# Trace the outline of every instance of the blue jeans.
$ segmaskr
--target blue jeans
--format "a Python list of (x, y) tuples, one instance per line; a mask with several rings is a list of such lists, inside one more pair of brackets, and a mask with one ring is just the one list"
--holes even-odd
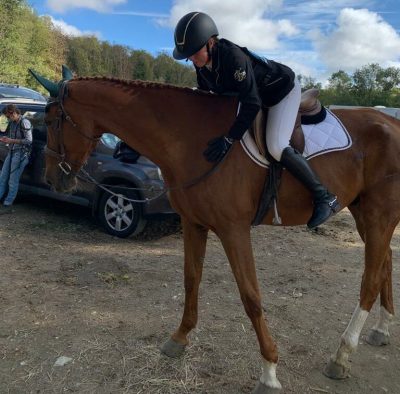
[(9, 191), (4, 199), (3, 205), (12, 205), (13, 202), (17, 194), (19, 186), (19, 180), (22, 173), (25, 167), (28, 163), (29, 159), (28, 155), (24, 152), (20, 150), (17, 150), (9, 152), (4, 162), (0, 175), (0, 201), (4, 196), (7, 191)]

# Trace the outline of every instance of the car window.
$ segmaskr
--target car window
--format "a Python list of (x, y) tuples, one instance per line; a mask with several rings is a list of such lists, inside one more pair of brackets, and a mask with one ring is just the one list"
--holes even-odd
[(118, 137), (110, 133), (104, 133), (101, 138), (102, 142), (108, 147), (114, 150), (117, 144), (120, 140)]
[(41, 94), (33, 90), (32, 90), (25, 88), (20, 87), (4, 86), (0, 86), (0, 97), (5, 98), (27, 98), (39, 101), (45, 102), (47, 100)]
[(1, 114), (0, 117), (0, 130), (1, 132), (5, 132), (6, 129), (8, 124), (8, 120), (4, 114)]
[(44, 112), (42, 111), (34, 111), (30, 110), (23, 113), (23, 117), (29, 120), (32, 125), (33, 133), (33, 138), (37, 140), (46, 141), (47, 141), (47, 131), (46, 127), (44, 123)]

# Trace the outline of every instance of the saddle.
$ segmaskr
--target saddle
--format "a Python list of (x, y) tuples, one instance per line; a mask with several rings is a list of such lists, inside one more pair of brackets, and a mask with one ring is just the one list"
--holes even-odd
[[(303, 154), (305, 143), (304, 135), (301, 125), (304, 124), (313, 124), (321, 122), (326, 118), (326, 110), (321, 104), (318, 98), (319, 94), (319, 89), (313, 88), (302, 93), (301, 97), (301, 101), (294, 128), (290, 141), (290, 145), (299, 152)], [(268, 108), (261, 108), (249, 130), (249, 131), (257, 145), (259, 151), (265, 158), (267, 155), (266, 136), (265, 132), (268, 114)]]

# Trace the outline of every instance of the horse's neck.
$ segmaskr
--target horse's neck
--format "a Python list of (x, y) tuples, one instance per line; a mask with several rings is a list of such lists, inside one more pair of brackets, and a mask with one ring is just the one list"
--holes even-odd
[(100, 85), (93, 97), (92, 115), (101, 131), (111, 131), (142, 154), (160, 166), (167, 178), (174, 182), (190, 179), (208, 166), (201, 154), (206, 147), (208, 139), (226, 133), (234, 115), (233, 104), (231, 100), (227, 100), (196, 94), (182, 89), (133, 86), (128, 89), (124, 89), (120, 86), (113, 87)]

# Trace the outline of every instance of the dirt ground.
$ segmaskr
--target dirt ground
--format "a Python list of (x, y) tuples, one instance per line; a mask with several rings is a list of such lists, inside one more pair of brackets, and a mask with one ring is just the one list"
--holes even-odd
[[(192, 341), (184, 357), (172, 361), (160, 355), (159, 348), (180, 322), (183, 304), (183, 244), (181, 232), (176, 222), (153, 222), (143, 235), (135, 239), (118, 239), (101, 232), (87, 210), (55, 202), (24, 197), (17, 202), (14, 214), (0, 216), (1, 277), (0, 312), (0, 393), (250, 393), (260, 375), (260, 358), (256, 337), (242, 307), (236, 286), (221, 245), (212, 233), (209, 239), (200, 298), (200, 317), (198, 326), (191, 336)], [(347, 324), (357, 302), (363, 263), (363, 247), (349, 212), (345, 210), (315, 233), (299, 228), (257, 227), (252, 232), (254, 249), (267, 319), (280, 351), (278, 375), (286, 393), (400, 393), (400, 327), (398, 319), (391, 325), (391, 344), (381, 348), (370, 347), (362, 338), (357, 352), (352, 358), (351, 378), (344, 381), (331, 381), (321, 372)], [(399, 250), (400, 228), (392, 241), (394, 264), (394, 294), (397, 305), (400, 298)], [(377, 310), (374, 306), (362, 335), (376, 322)]]

